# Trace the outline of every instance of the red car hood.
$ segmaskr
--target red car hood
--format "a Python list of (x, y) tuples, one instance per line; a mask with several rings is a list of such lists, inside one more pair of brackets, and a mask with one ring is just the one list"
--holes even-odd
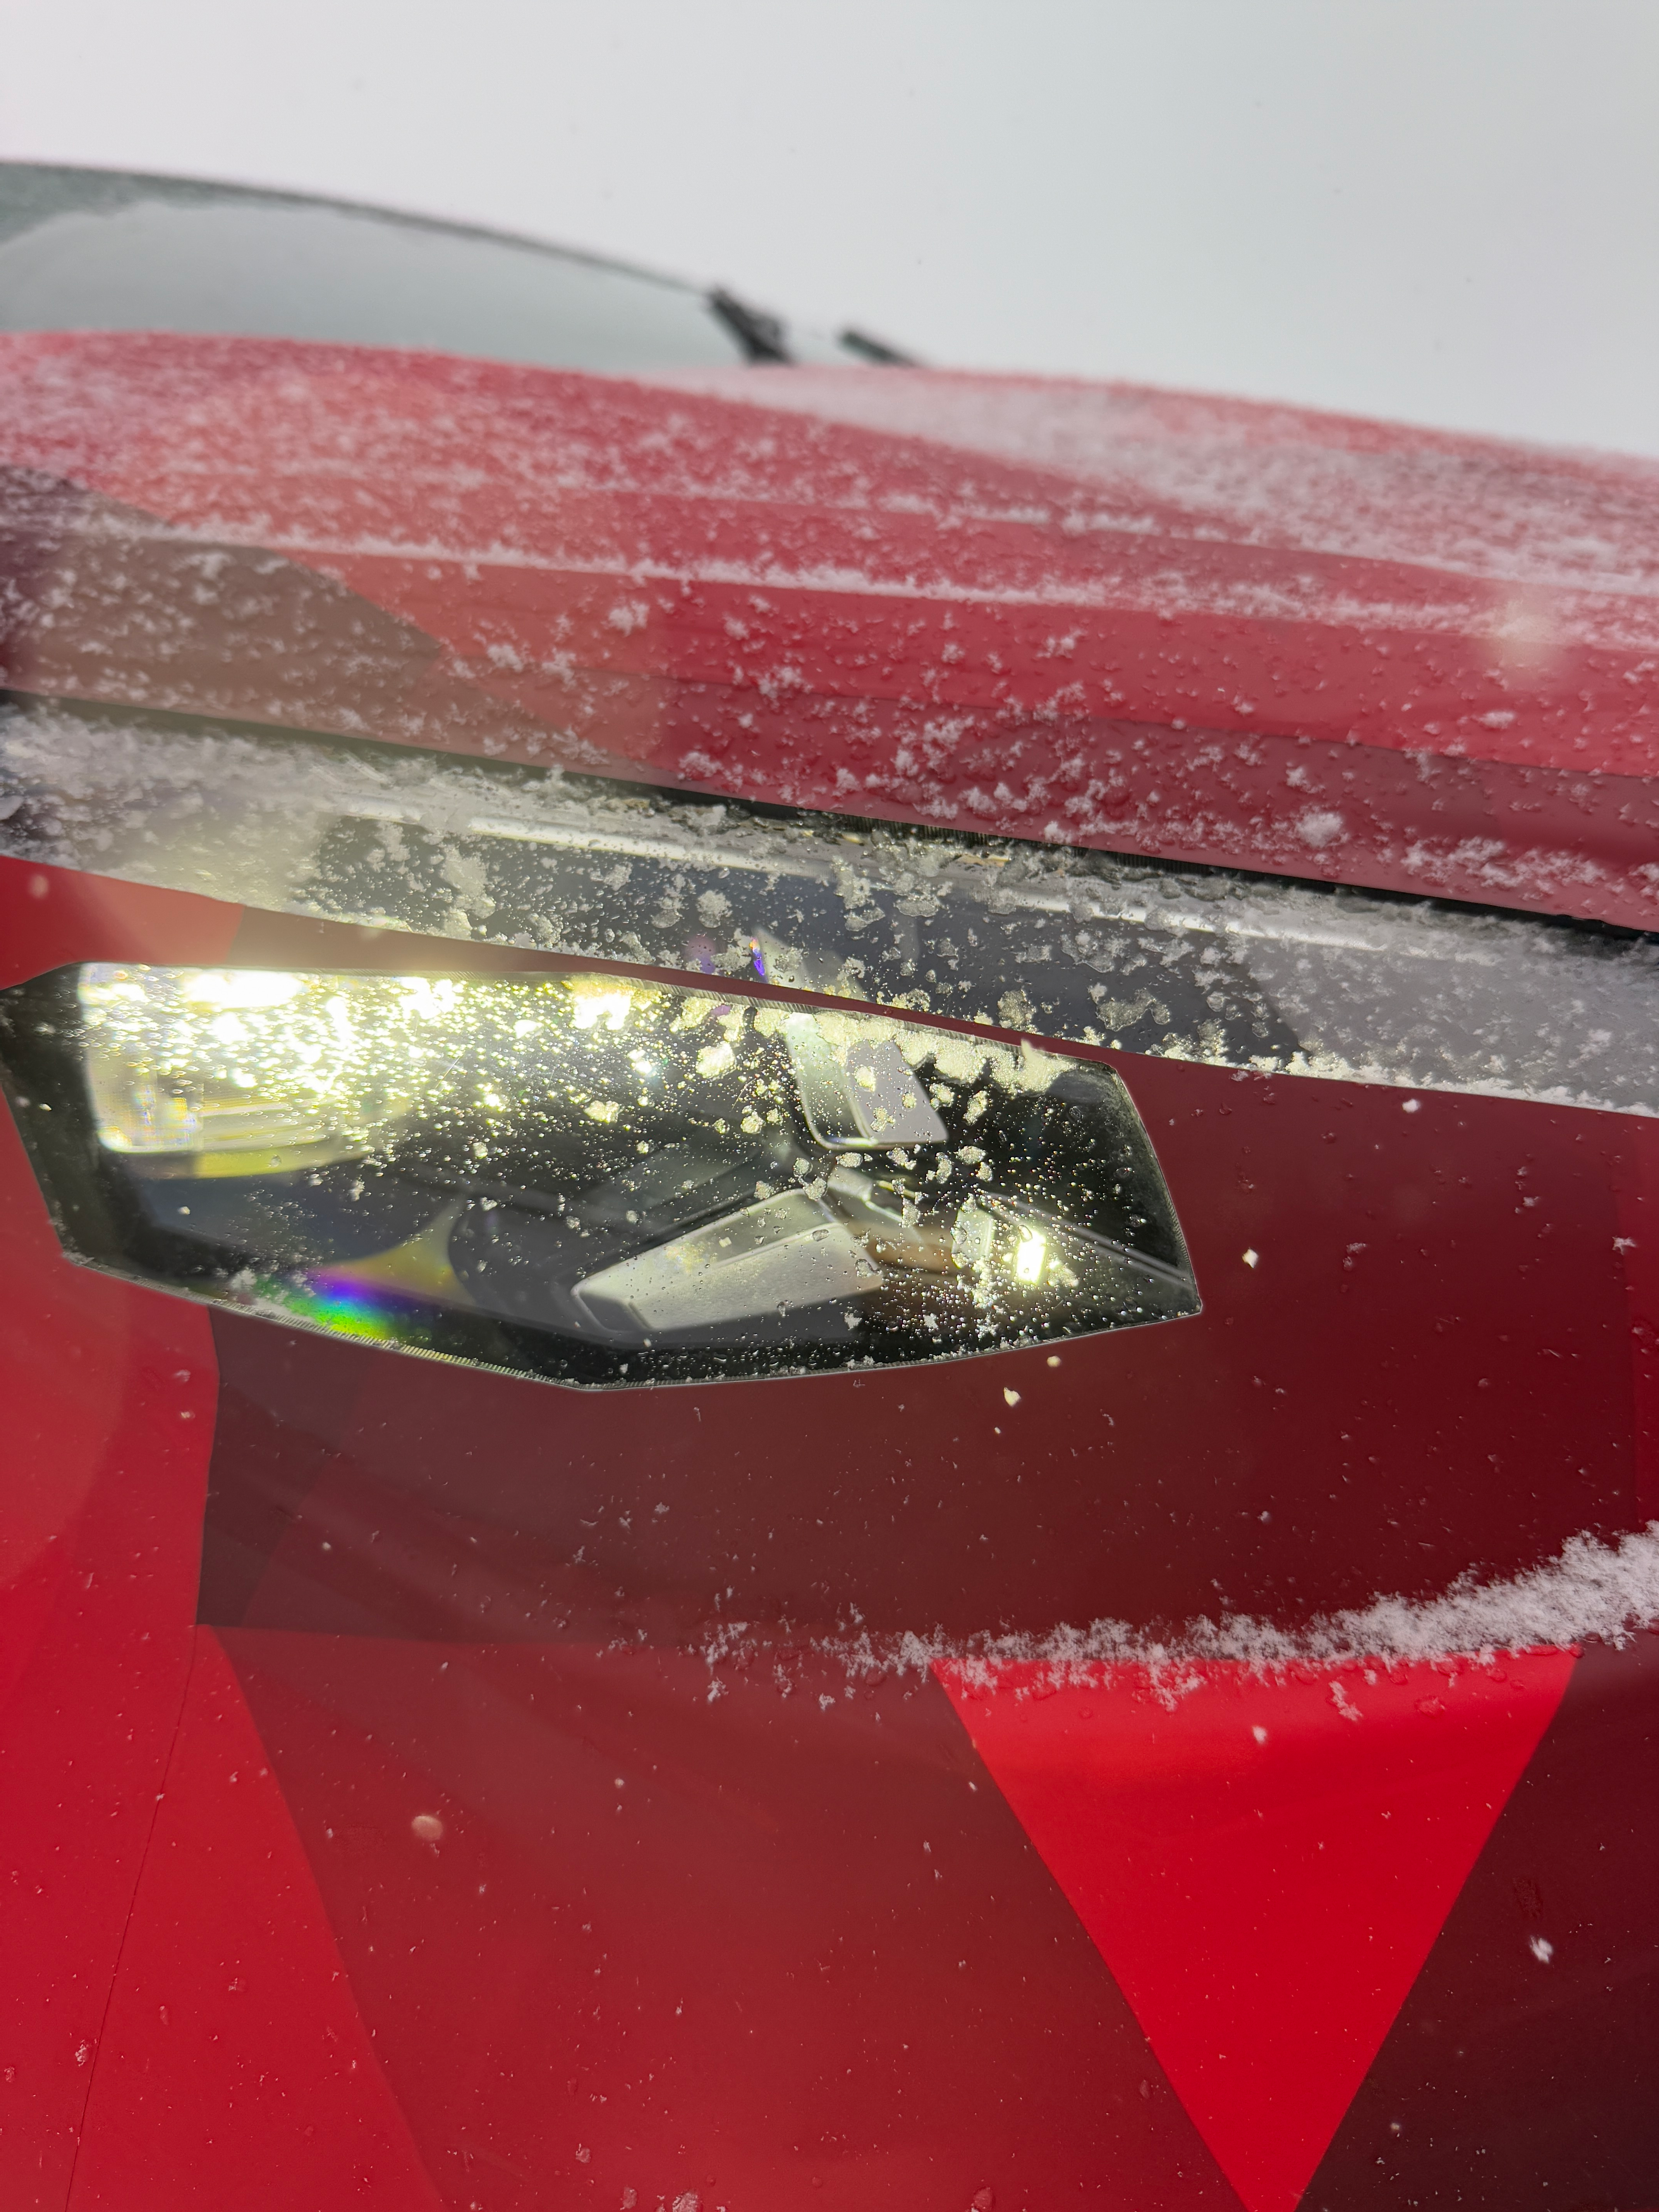
[[(96, 774), (77, 842), (0, 858), (0, 2204), (5, 2212), (1138, 2212), (1659, 2206), (1654, 1841), (1659, 1120), (1573, 1103), (1581, 1035), (1516, 986), (1574, 1089), (1480, 1094), (1104, 1046), (1167, 1178), (1204, 1309), (991, 1356), (745, 1384), (565, 1390), (482, 1360), (402, 1357), (343, 1310), (315, 1327), (191, 1294), (198, 1279), (81, 1265), (30, 1159), (70, 1158), (79, 1079), (41, 983), (86, 963), (529, 974), (531, 941), (394, 934), (149, 881), (100, 828)], [(1654, 469), (1115, 388), (882, 371), (756, 371), (650, 384), (266, 342), (0, 338), (0, 684), (126, 706), (547, 763), (846, 812), (1049, 838), (1650, 921), (1659, 900)], [(1650, 975), (1648, 949), (1473, 920), (1469, 948), (1567, 941), (1592, 964)], [(1389, 1018), (1428, 1013), (1431, 1043), (1485, 1003), (1426, 965)], [(159, 804), (121, 832), (195, 854), (213, 817)], [(1352, 951), (1343, 931), (1287, 935), (1281, 981)]]
[(17, 689), (355, 733), (871, 816), (1151, 853), (1653, 925), (1659, 898), (1659, 466), (1139, 388), (885, 369), (732, 371), (641, 383), (428, 356), (271, 342), (88, 334), (0, 338), (0, 679)]

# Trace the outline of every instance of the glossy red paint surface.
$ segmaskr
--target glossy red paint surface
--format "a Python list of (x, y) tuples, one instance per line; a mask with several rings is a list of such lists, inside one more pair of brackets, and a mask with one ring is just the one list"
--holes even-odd
[[(184, 1694), (190, 1658), (203, 1498), (213, 1435), (216, 1377), (206, 1314), (72, 1266), (64, 1259), (9, 1115), (0, 1121), (0, 1193), (6, 1258), (0, 1273), (0, 1349), (5, 1376), (3, 1482), (0, 1484), (1, 1785), (6, 1813), (0, 1856), (0, 2198), (18, 2207), (62, 2206), (67, 2195), (115, 1971)], [(0, 863), (0, 951), (9, 982), (95, 945), (196, 958), (222, 957), (234, 915), (205, 902)]]
[(1084, 1687), (1056, 1689), (1041, 1668), (1009, 1669), (988, 1692), (954, 1674), (946, 1681), (975, 1745), (1130, 2001), (1173, 2085), (1250, 2212), (1292, 2212), (1559, 1702), (1574, 1664), (1567, 1652), (1509, 1655), (1496, 1669), (1342, 1668), (1266, 1682), (1237, 1664), (1188, 1669), (1157, 1694), (1139, 1671)]
[[(1206, 1303), (1194, 1320), (936, 1368), (650, 1392), (574, 1392), (205, 1309), (67, 1263), (9, 1119), (0, 1127), (6, 1480), (0, 1488), (0, 2201), (77, 2212), (597, 2209), (1336, 2212), (1403, 2203), (1623, 2212), (1659, 2206), (1659, 1643), (1577, 1644), (1553, 1574), (1659, 1519), (1659, 1125), (1558, 1107), (1255, 1075), (1115, 1054), (1174, 1192)], [(277, 343), (89, 337), (0, 339), (0, 680), (16, 689), (327, 730), (813, 805), (1651, 924), (1659, 902), (1654, 467), (1145, 392), (884, 372), (625, 381)], [(362, 956), (357, 934), (0, 860), (0, 981), (88, 957), (212, 963)], [(1503, 1595), (1522, 1655), (1365, 1665), (1366, 1638), (1437, 1621), (1467, 1577)], [(1347, 1607), (1361, 1658), (1254, 1674), (1185, 1625), (1226, 1622), (1259, 1653)], [(1047, 1661), (1080, 1648), (1100, 1665), (1059, 1685)], [(464, 957), (403, 938), (400, 962)]]
[(1651, 925), (1656, 909), (1655, 465), (1137, 390), (858, 370), (641, 382), (267, 341), (82, 336), (10, 337), (0, 343), (5, 560), (15, 584), (0, 653), (13, 686), (493, 752), (799, 805), (1205, 860)]
[(195, 1632), (190, 1680), (106, 2018), (71, 2202), (89, 2212), (344, 2203), (433, 2212), (444, 2202), (424, 2171), (354, 1996), (310, 1863), (234, 1672), (210, 1630)]

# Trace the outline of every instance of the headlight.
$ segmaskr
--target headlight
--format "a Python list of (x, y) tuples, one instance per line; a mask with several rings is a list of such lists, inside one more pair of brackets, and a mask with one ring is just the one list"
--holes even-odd
[(41, 1179), (76, 1255), (180, 1291), (353, 1334), (570, 1382), (629, 1384), (931, 1360), (1196, 1312), (1198, 1292), (1166, 1189), (1127, 1092), (1108, 1068), (897, 1018), (805, 1007), (724, 986), (700, 990), (612, 974), (405, 975), (82, 964), (0, 996), (6, 1061)]

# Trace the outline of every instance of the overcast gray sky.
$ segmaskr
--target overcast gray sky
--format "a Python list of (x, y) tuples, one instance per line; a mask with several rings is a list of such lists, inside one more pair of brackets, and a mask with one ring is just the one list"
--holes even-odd
[(726, 283), (813, 322), (858, 321), (945, 362), (1144, 379), (1539, 438), (1659, 453), (1659, 0), (1, 0), (0, 155), (165, 170), (320, 191), (515, 228)]

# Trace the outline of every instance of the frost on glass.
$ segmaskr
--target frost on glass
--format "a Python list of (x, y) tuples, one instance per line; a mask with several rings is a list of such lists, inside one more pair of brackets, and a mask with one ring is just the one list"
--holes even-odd
[(501, 978), (90, 965), (60, 971), (0, 998), (14, 1100), (66, 1244), (79, 1256), (185, 1291), (331, 1330), (573, 1382), (633, 1383), (920, 1361), (1060, 1338), (1196, 1312), (1199, 1299), (1178, 1226), (1148, 1140), (1117, 1077), (1101, 1066), (904, 1020), (602, 974)]
[(62, 706), (0, 706), (0, 854), (191, 891), (253, 908), (541, 952), (739, 978), (1076, 1042), (1267, 1073), (1492, 1094), (1626, 1113), (1659, 1112), (1659, 940), (1583, 925), (1008, 840), (975, 842), (812, 811), (793, 815), (547, 772), (284, 733), (185, 729), (132, 715), (72, 714)]

